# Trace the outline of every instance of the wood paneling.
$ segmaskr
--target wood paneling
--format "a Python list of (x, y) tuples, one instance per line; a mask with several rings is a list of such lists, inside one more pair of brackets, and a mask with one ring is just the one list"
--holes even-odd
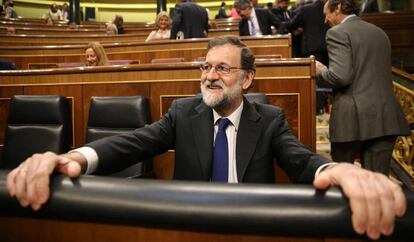
[(64, 242), (89, 242), (93, 241), (106, 242), (114, 241), (121, 242), (133, 241), (160, 242), (194, 242), (192, 241), (203, 242), (211, 241), (218, 242), (275, 242), (279, 241), (288, 242), (318, 242), (327, 241), (322, 238), (300, 238), (288, 237), (268, 236), (246, 235), (241, 233), (237, 234), (197, 232), (170, 229), (166, 228), (152, 228), (141, 226), (133, 226), (106, 224), (86, 223), (71, 221), (63, 221), (40, 219), (17, 218), (9, 217), (0, 217), (0, 231), (2, 242), (13, 242), (17, 241), (34, 242), (53, 242), (57, 241)]
[[(169, 58), (184, 58), (185, 61), (192, 61), (201, 56), (205, 56), (208, 39), (194, 39), (196, 40), (173, 41), (169, 41), (146, 43), (112, 44), (104, 45), (109, 59), (112, 60), (138, 60), (142, 63), (150, 63), (152, 59)], [(41, 63), (43, 65), (52, 65), (55, 63), (63, 63), (76, 62), (81, 63), (85, 62), (84, 51), (87, 45), (79, 46), (67, 46), (63, 47), (59, 46), (7, 47), (0, 48), (0, 59), (7, 59), (15, 63), (21, 69), (28, 69), (29, 64)], [(291, 57), (291, 40), (289, 35), (284, 36), (254, 38), (250, 37), (242, 38), (242, 41), (253, 50), (254, 55), (280, 55), (285, 58)]]

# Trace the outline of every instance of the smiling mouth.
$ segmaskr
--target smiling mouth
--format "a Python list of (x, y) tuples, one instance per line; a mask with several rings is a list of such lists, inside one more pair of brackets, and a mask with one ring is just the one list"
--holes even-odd
[(222, 87), (218, 85), (211, 84), (206, 86), (208, 87), (206, 88), (213, 89), (222, 89)]

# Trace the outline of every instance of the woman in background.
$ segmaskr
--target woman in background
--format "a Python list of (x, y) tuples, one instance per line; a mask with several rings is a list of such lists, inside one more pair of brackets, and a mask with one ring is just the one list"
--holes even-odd
[(169, 39), (170, 39), (171, 31), (171, 21), (166, 11), (161, 11), (157, 16), (155, 21), (155, 25), (157, 29), (151, 32), (145, 41), (145, 42), (158, 40)]
[(227, 15), (225, 7), (226, 7), (226, 3), (224, 2), (222, 2), (217, 15), (216, 14), (215, 19), (228, 18), (229, 16)]
[(115, 24), (113, 23), (107, 23), (106, 26), (107, 34), (110, 35), (114, 35), (118, 34), (118, 30)]
[(109, 62), (107, 56), (103, 47), (99, 42), (90, 42), (87, 47), (85, 51), (86, 58), (87, 62), (86, 61), (86, 66), (102, 66), (109, 65)]
[(113, 24), (115, 24), (117, 28), (117, 34), (125, 34), (125, 31), (123, 25), (123, 17), (119, 15), (116, 15), (113, 21)]

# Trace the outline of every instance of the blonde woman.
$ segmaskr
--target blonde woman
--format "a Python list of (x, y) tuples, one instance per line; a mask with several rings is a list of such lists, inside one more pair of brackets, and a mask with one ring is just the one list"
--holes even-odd
[(99, 42), (90, 42), (85, 50), (86, 60), (87, 60), (86, 65), (87, 66), (101, 66), (110, 65), (107, 56), (103, 47)]
[(155, 25), (157, 29), (151, 32), (145, 41), (145, 42), (158, 40), (169, 39), (170, 39), (171, 31), (171, 21), (167, 13), (168, 12), (161, 11), (157, 16), (155, 21)]

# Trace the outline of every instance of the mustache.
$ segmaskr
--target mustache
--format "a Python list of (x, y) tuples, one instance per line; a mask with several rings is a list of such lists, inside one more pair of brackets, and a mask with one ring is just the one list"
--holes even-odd
[(224, 83), (220, 80), (207, 80), (202, 83), (202, 86), (207, 88), (216, 87), (225, 88), (225, 87)]

